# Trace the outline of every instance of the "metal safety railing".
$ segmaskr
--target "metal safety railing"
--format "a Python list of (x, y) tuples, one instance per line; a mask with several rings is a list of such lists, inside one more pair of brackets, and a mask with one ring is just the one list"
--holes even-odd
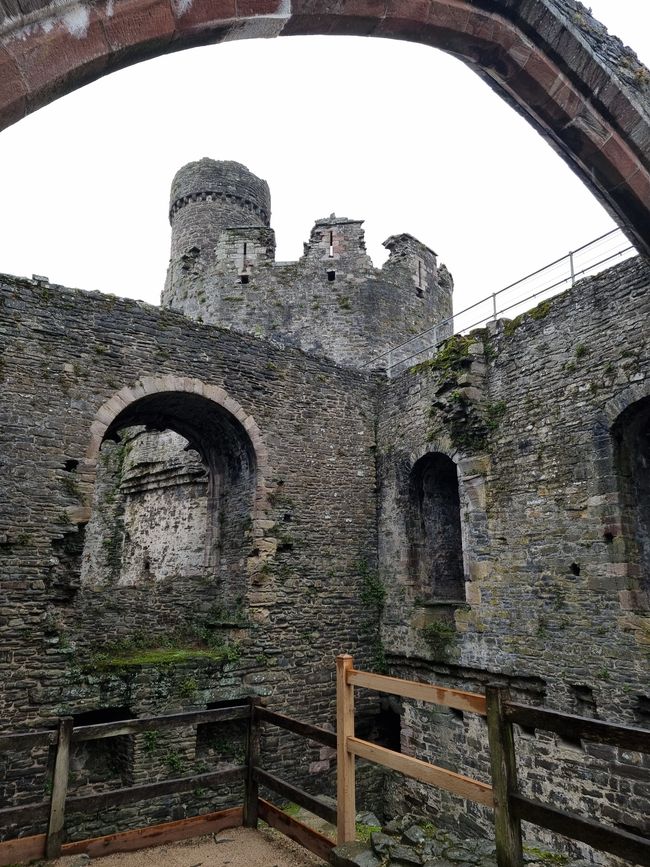
[(637, 254), (636, 250), (619, 227), (605, 234), (499, 290), (483, 298), (428, 329), (376, 356), (366, 363), (365, 367), (384, 368), (391, 377), (414, 364), (432, 357), (441, 343), (453, 334), (461, 334), (482, 326), (504, 315), (513, 318), (534, 306), (532, 302), (538, 303), (573, 286), (578, 279), (593, 275), (616, 261), (622, 261)]

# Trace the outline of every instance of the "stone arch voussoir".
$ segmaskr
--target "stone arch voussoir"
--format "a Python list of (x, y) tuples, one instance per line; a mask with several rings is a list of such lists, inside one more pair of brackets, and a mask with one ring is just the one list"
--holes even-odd
[(409, 452), (408, 457), (409, 472), (412, 471), (416, 463), (428, 454), (440, 453), (451, 459), (454, 463), (458, 464), (458, 451), (451, 446), (450, 440), (446, 437), (442, 437), (433, 441), (428, 441), (420, 444), (415, 448)]
[(211, 402), (237, 420), (245, 431), (255, 455), (257, 476), (256, 482), (254, 512), (258, 517), (269, 508), (267, 483), (272, 477), (267, 448), (258, 425), (254, 418), (233, 398), (221, 387), (205, 383), (198, 379), (169, 375), (158, 377), (143, 377), (131, 386), (125, 386), (110, 397), (97, 411), (90, 427), (90, 441), (86, 452), (85, 467), (86, 472), (94, 471), (101, 446), (110, 427), (125, 409), (147, 396), (169, 392), (195, 394)]
[(608, 429), (612, 428), (623, 412), (635, 403), (650, 396), (650, 383), (646, 381), (642, 382), (632, 383), (605, 403), (603, 410), (604, 416)]

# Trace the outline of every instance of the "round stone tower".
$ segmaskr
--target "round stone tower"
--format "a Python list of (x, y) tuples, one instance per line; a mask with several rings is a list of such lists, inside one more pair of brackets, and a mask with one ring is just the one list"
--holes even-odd
[(227, 227), (260, 226), (270, 226), (270, 192), (267, 182), (253, 175), (244, 165), (231, 161), (218, 161), (204, 157), (199, 161), (188, 163), (177, 172), (171, 185), (169, 218), (172, 228), (171, 258), (181, 255), (193, 246), (204, 247), (214, 247), (221, 231)]
[(207, 158), (185, 164), (176, 174), (171, 185), (169, 216), (172, 229), (170, 263), (163, 301), (179, 280), (190, 271), (196, 270), (201, 260), (205, 262), (213, 258), (218, 239), (225, 228), (240, 227), (268, 227), (270, 223), (270, 191), (267, 183), (253, 174), (242, 164), (232, 161), (219, 161)]

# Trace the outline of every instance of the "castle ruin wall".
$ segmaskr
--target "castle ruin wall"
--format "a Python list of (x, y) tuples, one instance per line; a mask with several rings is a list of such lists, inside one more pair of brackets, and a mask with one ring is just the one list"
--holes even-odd
[[(377, 629), (376, 613), (362, 599), (366, 570), (376, 566), (374, 422), (376, 390), (370, 377), (249, 337), (192, 322), (179, 314), (130, 301), (3, 276), (0, 330), (4, 346), (2, 418), (4, 491), (0, 521), (0, 623), (2, 627), (0, 716), (6, 728), (50, 726), (61, 714), (81, 715), (91, 711), (137, 716), (193, 708), (252, 695), (268, 696), (271, 707), (323, 724), (334, 724), (333, 677), (335, 653), (349, 649), (366, 665), (372, 664), (367, 636)], [(186, 467), (178, 466), (178, 443), (163, 447), (158, 439), (139, 447), (137, 426), (117, 482), (95, 488), (104, 460), (126, 443), (106, 441), (93, 464), (93, 431), (106, 429), (108, 401), (114, 403), (130, 431), (139, 406), (149, 406), (149, 426), (170, 429), (168, 419), (177, 418), (176, 436), (222, 424), (215, 449), (232, 433), (265, 473), (263, 489), (242, 488), (247, 515), (235, 508), (232, 554), (225, 566), (197, 569), (195, 547), (155, 575), (165, 552), (156, 547), (147, 571), (137, 545), (123, 562), (125, 513), (132, 535), (151, 540), (151, 511), (137, 506), (141, 485), (164, 465), (173, 470), (169, 483), (149, 492), (165, 515), (165, 535), (195, 541), (196, 522), (205, 521), (205, 487), (196, 476), (203, 513), (188, 523), (182, 473), (201, 469), (195, 456)], [(122, 773), (126, 783), (200, 770), (208, 758), (234, 759), (223, 744), (192, 730), (151, 743), (138, 735), (130, 745), (131, 762), (106, 770), (103, 784), (87, 756), (77, 756), (71, 786), (107, 785)], [(221, 793), (206, 792), (199, 797), (165, 799), (101, 817), (72, 817), (68, 831), (86, 836), (168, 818), (214, 809)], [(266, 746), (270, 763), (291, 778), (302, 765), (315, 791), (331, 787), (331, 753), (270, 732)], [(36, 749), (31, 756), (4, 757), (3, 803), (39, 800), (46, 784), (48, 755)], [(215, 417), (197, 415), (208, 401), (189, 388), (224, 394)], [(245, 427), (223, 407), (241, 405), (260, 427), (258, 444), (245, 414)], [(182, 654), (174, 665), (149, 654), (164, 647)], [(125, 385), (140, 396), (127, 408), (116, 396)], [(93, 514), (102, 503), (105, 511), (98, 538), (92, 538)], [(242, 464), (234, 438), (226, 461)], [(127, 499), (121, 520), (113, 508), (120, 496)], [(185, 416), (181, 398), (196, 398)], [(222, 798), (237, 803), (236, 791)], [(172, 391), (156, 392), (158, 381)], [(22, 829), (3, 828), (6, 837)], [(85, 533), (86, 563), (82, 572)]]
[[(587, 280), (510, 323), (455, 338), (435, 358), (386, 383), (380, 403), (378, 454), (380, 501), (379, 526), (379, 569), (388, 591), (381, 632), (391, 674), (478, 692), (491, 680), (508, 684), (515, 699), (572, 713), (649, 727), (650, 596), (636, 541), (648, 541), (625, 517), (617, 429), (621, 418), (641, 407), (646, 439), (650, 399), (650, 331), (645, 327), (650, 313), (650, 266), (638, 258)], [(650, 756), (518, 729), (519, 774), (524, 793), (644, 836), (650, 832), (647, 804)], [(458, 468), (465, 581), (464, 598), (452, 603), (415, 585), (408, 548), (409, 480), (416, 463), (431, 452), (448, 456)], [(471, 715), (405, 703), (402, 725), (403, 750), (490, 782), (485, 722)], [(415, 808), (423, 799), (473, 833), (490, 825), (484, 808), (411, 783), (393, 787), (394, 802)], [(641, 486), (640, 509), (648, 507)], [(575, 855), (591, 855), (573, 844)]]

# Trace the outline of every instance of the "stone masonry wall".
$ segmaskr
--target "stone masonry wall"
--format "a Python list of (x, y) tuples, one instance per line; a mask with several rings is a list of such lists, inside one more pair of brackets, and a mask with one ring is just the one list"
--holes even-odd
[[(178, 314), (139, 303), (2, 276), (0, 310), (2, 400), (0, 405), (3, 493), (0, 511), (0, 625), (2, 629), (0, 715), (5, 730), (50, 725), (61, 714), (143, 715), (200, 707), (253, 694), (268, 696), (270, 706), (323, 725), (334, 723), (334, 656), (341, 651), (355, 652), (364, 665), (371, 665), (370, 635), (376, 634), (376, 611), (362, 599), (368, 571), (376, 568), (375, 386), (369, 377), (254, 339), (195, 323)], [(249, 515), (229, 531), (227, 521), (219, 531), (237, 539), (238, 553), (216, 570), (191, 574), (169, 568), (157, 581), (126, 564), (128, 580), (80, 581), (83, 538), (93, 500), (95, 472), (87, 457), (97, 410), (123, 386), (162, 381), (173, 374), (180, 393), (150, 394), (129, 408), (128, 427), (142, 423), (132, 407), (144, 406), (152, 426), (172, 430), (175, 417), (202, 436), (212, 426), (195, 414), (210, 401), (197, 397), (184, 418), (183, 387), (200, 379), (206, 388), (218, 386), (256, 420), (267, 454), (254, 454), (247, 428), (220, 406), (214, 406), (217, 435), (208, 457), (231, 492), (244, 473), (265, 467), (264, 490), (239, 487), (238, 504), (225, 510), (238, 515), (246, 502)], [(139, 735), (124, 747), (133, 753), (127, 778), (135, 782), (209, 769), (215, 756), (232, 762), (238, 754), (231, 736), (199, 738), (195, 729), (148, 738)], [(100, 817), (71, 817), (68, 834), (85, 836), (215, 808), (219, 803), (241, 803), (241, 791), (169, 798)], [(264, 752), (266, 764), (317, 792), (329, 787), (330, 753), (270, 730)], [(40, 798), (47, 786), (48, 754), (34, 749), (31, 754), (2, 756), (4, 804)], [(100, 754), (75, 758), (78, 786), (107, 786), (125, 774), (123, 764), (97, 772)], [(131, 513), (131, 531), (148, 531), (137, 512)], [(3, 828), (5, 836), (42, 828)], [(123, 485), (134, 483), (127, 459)]]
[[(574, 713), (649, 727), (648, 690), (650, 667), (650, 606), (628, 538), (633, 530), (622, 520), (620, 481), (616, 458), (615, 421), (624, 412), (650, 401), (650, 333), (646, 327), (650, 310), (650, 265), (638, 258), (582, 283), (518, 319), (487, 332), (453, 338), (431, 362), (426, 362), (386, 384), (381, 403), (378, 446), (380, 501), (380, 574), (388, 589), (383, 625), (385, 652), (392, 674), (479, 691), (488, 680), (506, 681), (517, 698)], [(649, 833), (650, 756), (566, 741), (552, 735), (519, 731), (517, 749), (524, 793), (644, 835)], [(458, 465), (466, 588), (466, 605), (427, 605), (415, 596), (405, 547), (409, 476), (416, 461), (429, 451), (449, 455)], [(470, 715), (407, 704), (401, 724), (403, 749), (489, 782), (484, 722)], [(392, 793), (394, 802), (417, 804), (424, 796), (433, 811), (442, 810), (475, 832), (489, 826), (481, 808), (411, 784)]]
[[(324, 725), (334, 722), (334, 656), (347, 649), (360, 667), (387, 667), (392, 674), (477, 691), (497, 677), (521, 701), (648, 727), (650, 634), (646, 568), (647, 482), (640, 476), (646, 464), (650, 399), (649, 264), (638, 258), (586, 281), (510, 323), (446, 342), (436, 357), (390, 381), (134, 302), (3, 276), (0, 313), (3, 395), (0, 407), (4, 493), (0, 518), (1, 717), (10, 729), (52, 724), (61, 713), (99, 720), (207, 706), (253, 694), (268, 696), (271, 706)], [(646, 835), (650, 776), (648, 756), (518, 730), (517, 743), (522, 790), (532, 796)], [(239, 763), (241, 731), (185, 730), (123, 740), (109, 758), (91, 746), (75, 754), (73, 784), (79, 792)], [(480, 717), (403, 702), (401, 749), (489, 782), (485, 727)], [(113, 528), (149, 533), (151, 514), (127, 501), (142, 494), (149, 471), (175, 484), (200, 467), (193, 494), (183, 484), (168, 511), (187, 543), (187, 554), (153, 581), (149, 570), (118, 556)], [(239, 802), (242, 790), (168, 798), (98, 817), (70, 817), (68, 835), (85, 836)], [(331, 753), (269, 729), (263, 750), (269, 767), (317, 792), (331, 788)], [(484, 834), (491, 824), (483, 809), (414, 783), (387, 784), (385, 812), (424, 808), (469, 833)], [(43, 795), (52, 758), (44, 749), (1, 757), (3, 803), (28, 802)], [(465, 600), (426, 585), (427, 569), (414, 567), (414, 550), (436, 551), (436, 535), (453, 526), (453, 546), (445, 538), (438, 547), (458, 553), (458, 532), (451, 513), (459, 508)], [(100, 430), (108, 439), (98, 459), (109, 464), (142, 425), (158, 431), (119, 459), (119, 485), (97, 472), (93, 457)], [(101, 551), (113, 570), (82, 573), (83, 550)], [(206, 527), (203, 566), (197, 572), (199, 535), (188, 514), (193, 503)], [(171, 429), (196, 452), (173, 460), (165, 443)], [(92, 512), (103, 501), (105, 525), (93, 526)], [(5, 828), (7, 837), (43, 828)], [(607, 860), (570, 844), (572, 853)], [(448, 460), (457, 464), (457, 494)], [(115, 396), (127, 384), (131, 397)]]
[[(268, 338), (357, 368), (411, 337), (451, 316), (452, 280), (444, 267), (438, 268), (435, 255), (423, 245), (407, 236), (391, 240), (391, 257), (381, 269), (376, 269), (366, 253), (361, 222), (334, 218), (317, 221), (303, 257), (296, 262), (274, 262), (275, 243), (272, 230), (265, 228), (234, 228), (222, 230), (213, 256), (208, 241), (194, 240), (191, 253), (171, 261), (168, 281), (161, 303), (192, 318)], [(329, 253), (329, 232), (343, 241)]]

